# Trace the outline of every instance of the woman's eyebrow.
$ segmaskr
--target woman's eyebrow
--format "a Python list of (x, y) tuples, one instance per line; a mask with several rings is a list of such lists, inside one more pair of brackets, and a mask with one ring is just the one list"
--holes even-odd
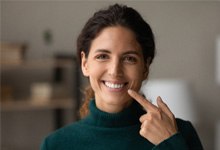
[(94, 51), (96, 52), (94, 53), (98, 53), (102, 52), (107, 53), (111, 53), (109, 50), (105, 49), (98, 49)]
[(140, 52), (133, 50), (129, 50), (131, 51), (128, 51), (122, 54), (125, 54), (123, 55), (130, 54), (140, 55)]
[[(129, 50), (125, 52), (122, 54), (124, 55), (132, 54), (140, 56), (141, 55), (139, 51), (133, 50)], [(110, 50), (104, 49), (98, 49), (94, 51), (96, 52), (94, 53), (101, 53), (99, 52), (105, 53), (109, 53), (110, 55), (111, 51)]]

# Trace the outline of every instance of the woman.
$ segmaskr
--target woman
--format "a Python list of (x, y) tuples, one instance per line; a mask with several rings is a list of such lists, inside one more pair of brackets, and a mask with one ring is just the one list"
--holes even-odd
[(155, 52), (155, 46), (153, 34), (151, 28), (143, 19), (137, 11), (132, 8), (122, 5), (115, 4), (106, 9), (96, 12), (87, 22), (77, 40), (77, 48), (83, 74), (88, 78), (91, 86), (87, 91), (84, 103), (80, 111), (82, 118), (81, 120), (58, 130), (47, 137), (44, 141), (41, 147), (42, 150), (82, 150), (86, 149), (95, 150), (111, 150), (115, 149), (126, 150), (188, 150), (203, 150), (202, 146), (196, 132), (190, 122), (176, 119), (167, 106), (159, 96), (157, 99), (157, 106), (152, 104), (138, 93), (143, 80), (147, 79), (150, 65), (153, 60)]

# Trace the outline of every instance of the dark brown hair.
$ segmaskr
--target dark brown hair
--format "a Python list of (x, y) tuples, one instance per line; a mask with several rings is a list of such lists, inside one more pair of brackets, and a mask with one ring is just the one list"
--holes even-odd
[[(104, 28), (112, 26), (122, 26), (127, 28), (131, 30), (135, 35), (137, 40), (141, 47), (145, 62), (151, 64), (153, 60), (155, 53), (155, 47), (154, 36), (151, 28), (147, 22), (145, 22), (141, 15), (134, 9), (125, 5), (123, 5), (115, 4), (110, 6), (106, 9), (103, 9), (96, 12), (87, 22), (81, 32), (77, 40), (77, 53), (79, 60), (80, 64), (81, 62), (81, 52), (83, 51), (86, 55), (87, 58), (89, 53), (90, 47), (92, 42)], [(94, 98), (94, 93), (90, 86), (85, 90), (85, 97), (84, 102), (80, 110), (80, 116), (82, 117), (86, 116), (89, 112), (88, 108), (88, 104), (91, 98)]]

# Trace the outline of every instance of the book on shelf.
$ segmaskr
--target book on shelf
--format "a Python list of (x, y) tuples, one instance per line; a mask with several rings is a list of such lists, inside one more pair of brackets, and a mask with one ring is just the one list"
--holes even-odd
[(25, 44), (17, 43), (13, 43), (1, 42), (0, 55), (1, 53), (1, 64), (12, 65), (21, 64), (24, 60), (24, 55), (26, 50), (26, 46)]

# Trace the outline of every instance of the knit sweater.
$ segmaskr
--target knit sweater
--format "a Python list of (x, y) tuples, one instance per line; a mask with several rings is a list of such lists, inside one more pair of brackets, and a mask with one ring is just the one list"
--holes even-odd
[(121, 112), (113, 114), (107, 113), (100, 110), (96, 107), (95, 100), (91, 100), (89, 107), (90, 109), (90, 114), (85, 118), (79, 121), (66, 126), (52, 133), (47, 137), (44, 140), (41, 146), (41, 150), (106, 150), (201, 150), (203, 149), (197, 134), (191, 123), (187, 121), (176, 119), (179, 131), (179, 132), (157, 145), (153, 144), (139, 134), (140, 126), (141, 125), (139, 121), (140, 116), (146, 113), (137, 102), (134, 101), (130, 106)]

